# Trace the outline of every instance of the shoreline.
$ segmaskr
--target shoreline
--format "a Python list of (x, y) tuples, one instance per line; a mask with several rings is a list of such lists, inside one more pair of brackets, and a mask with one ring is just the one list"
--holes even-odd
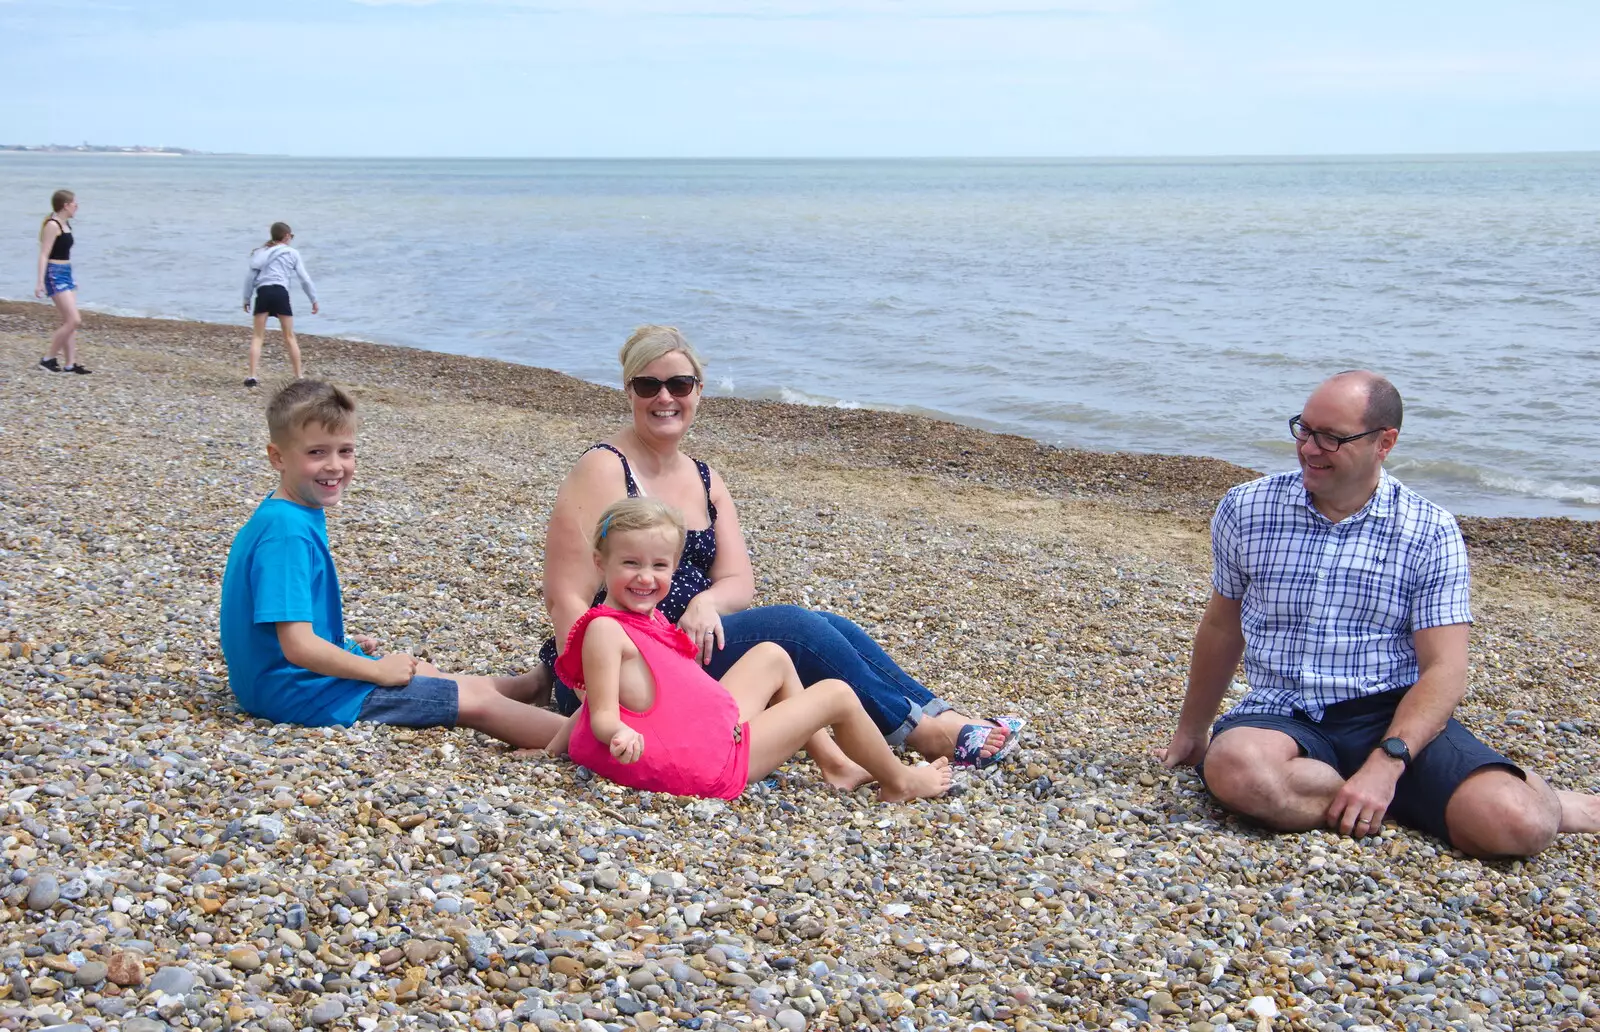
[[(900, 470), (909, 474), (943, 476), (999, 487), (1061, 493), (1070, 497), (1107, 497), (1205, 522), (1227, 488), (1268, 474), (1211, 457), (1134, 452), (1104, 452), (1067, 448), (923, 415), (868, 408), (838, 408), (725, 396), (706, 396), (702, 409), (736, 431), (758, 435), (772, 412), (780, 412), (786, 433), (854, 467)], [(526, 404), (530, 392), (554, 391), (552, 410), (581, 415), (621, 391), (543, 367), (358, 339), (297, 333), (313, 350), (341, 360), (375, 356), (394, 368), (404, 368), (403, 355), (461, 370), (477, 397), (497, 403)], [(1471, 550), (1538, 569), (1600, 571), (1600, 522), (1569, 517), (1456, 516)], [(227, 324), (159, 317), (111, 315), (84, 310), (85, 329), (125, 329), (162, 335), (198, 334), (247, 336), (248, 329)], [(52, 325), (53, 309), (41, 302), (0, 300), (0, 318), (17, 318), (42, 330)], [(484, 393), (497, 371), (511, 398)]]
[[(1600, 954), (1600, 837), (1568, 835), (1530, 862), (1482, 863), (1396, 825), (1359, 841), (1321, 831), (1272, 837), (1220, 811), (1191, 770), (1165, 771), (1150, 758), (1178, 719), (1194, 627), (1210, 590), (1206, 518), (1221, 487), (1251, 472), (1208, 461), (1061, 451), (913, 416), (708, 398), (688, 444), (729, 482), (754, 561), (758, 602), (802, 604), (853, 618), (929, 690), (973, 714), (1018, 713), (1030, 720), (1017, 753), (945, 799), (893, 806), (829, 789), (802, 758), (729, 804), (636, 794), (459, 729), (272, 727), (235, 709), (216, 637), (217, 595), (229, 541), (273, 483), (262, 411), (284, 358), (269, 342), (263, 391), (242, 388), (246, 336), (233, 327), (88, 315), (81, 340), (91, 377), (54, 375), (36, 367), (49, 308), (0, 304), (0, 860), (0, 907), (13, 931), (0, 986), (0, 1031), (78, 1020), (89, 1028), (238, 1027), (484, 1028), (510, 1032), (701, 1029), (1177, 1028), (1245, 1032), (1270, 1005), (1281, 1029), (1578, 1027), (1600, 1021), (1592, 968)], [(623, 425), (622, 393), (534, 367), (302, 335), (307, 371), (349, 387), (361, 407), (360, 465), (347, 502), (327, 514), (348, 627), (456, 673), (526, 670), (543, 638), (542, 525), (558, 485), (583, 447)], [(1475, 520), (1472, 671), (1461, 720), (1559, 789), (1600, 790), (1600, 571), (1560, 520)]]

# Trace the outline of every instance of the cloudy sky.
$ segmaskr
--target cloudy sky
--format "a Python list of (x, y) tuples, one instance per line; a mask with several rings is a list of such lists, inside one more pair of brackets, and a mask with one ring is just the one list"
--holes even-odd
[(1283, 0), (259, 0), (0, 0), (0, 143), (151, 143), (220, 151), (308, 155), (615, 156), (1088, 156), (1600, 150), (1600, 4), (1589, 0), (1351, 0), (1317, 4)]

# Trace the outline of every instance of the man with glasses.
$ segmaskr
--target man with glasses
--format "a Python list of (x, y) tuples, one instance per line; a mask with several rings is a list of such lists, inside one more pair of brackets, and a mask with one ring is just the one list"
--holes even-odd
[[(1213, 591), (1195, 638), (1186, 698), (1170, 745), (1158, 754), (1166, 766), (1200, 765), (1207, 788), (1222, 805), (1276, 830), (1297, 831), (1326, 826), (1359, 838), (1378, 832), (1386, 816), (1438, 836), (1472, 856), (1527, 856), (1542, 851), (1560, 831), (1600, 832), (1600, 796), (1557, 791), (1476, 738), (1451, 716), (1465, 693), (1470, 610), (1467, 554), (1453, 516), (1402, 485), (1382, 468), (1400, 433), (1403, 402), (1391, 382), (1372, 372), (1350, 370), (1323, 382), (1289, 422), (1301, 468), (1234, 487), (1221, 502), (1212, 521)], [(1207, 734), (1242, 656), (1250, 691)]]

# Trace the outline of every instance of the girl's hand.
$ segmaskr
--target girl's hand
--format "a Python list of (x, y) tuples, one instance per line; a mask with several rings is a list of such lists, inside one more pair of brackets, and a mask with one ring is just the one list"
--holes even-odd
[(313, 315), (319, 314), (319, 304), (313, 301), (311, 311)]
[(250, 302), (244, 302), (242, 307), (244, 312), (248, 314), (251, 310), (251, 306)]
[(371, 656), (375, 656), (379, 655), (378, 649), (379, 645), (378, 640), (371, 636), (363, 635), (350, 635), (351, 639), (365, 652)]
[(644, 738), (640, 733), (624, 724), (611, 738), (609, 749), (612, 756), (619, 762), (625, 764), (635, 763), (641, 758), (644, 747)]
[(45, 287), (42, 282), (37, 285), (34, 293), (36, 298), (43, 298), (45, 295)]
[(702, 592), (690, 601), (678, 623), (678, 627), (685, 632), (699, 650), (699, 658), (704, 666), (711, 662), (715, 651), (725, 646), (725, 634), (720, 615), (706, 593)]

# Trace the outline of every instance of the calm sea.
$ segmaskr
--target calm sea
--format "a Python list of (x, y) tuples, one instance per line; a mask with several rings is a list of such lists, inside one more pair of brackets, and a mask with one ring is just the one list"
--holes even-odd
[(75, 188), (81, 201), (74, 261), (82, 303), (94, 310), (246, 323), (238, 305), (246, 255), (274, 219), (289, 221), (323, 300), (323, 315), (299, 319), (300, 329), (542, 365), (597, 381), (616, 382), (615, 350), (636, 323), (676, 323), (711, 357), (712, 392), (921, 412), (1075, 447), (1217, 456), (1265, 471), (1293, 465), (1285, 423), (1322, 375), (1360, 365), (1389, 373), (1408, 401), (1407, 425), (1390, 470), (1460, 513), (1600, 517), (1600, 230), (1600, 155), (1164, 160), (684, 161), (378, 160), (0, 154), (0, 297), (30, 297), (37, 227), (52, 189)]

